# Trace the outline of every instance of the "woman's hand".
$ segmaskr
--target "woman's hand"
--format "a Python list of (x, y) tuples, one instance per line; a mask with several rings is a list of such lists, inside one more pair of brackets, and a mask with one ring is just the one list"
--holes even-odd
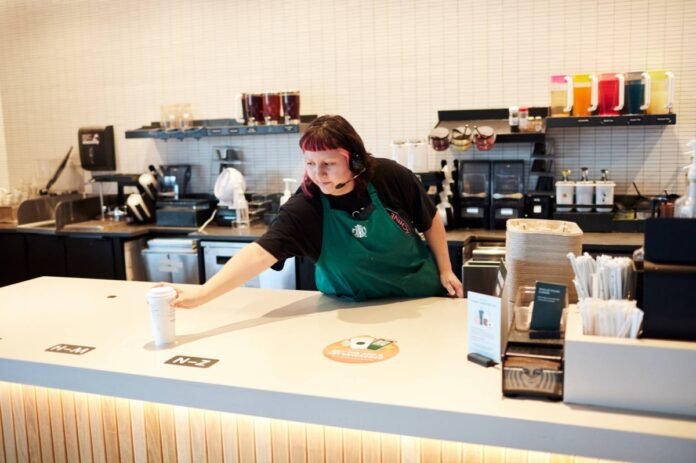
[(244, 283), (272, 266), (278, 260), (257, 243), (251, 243), (245, 247), (225, 264), (222, 269), (210, 278), (205, 284), (198, 286), (177, 286), (167, 283), (161, 283), (156, 286), (169, 286), (174, 288), (177, 294), (171, 305), (176, 308), (194, 308), (210, 301), (240, 286)]
[(175, 298), (171, 303), (172, 307), (179, 308), (194, 308), (208, 301), (207, 300), (203, 286), (190, 286), (182, 287), (176, 286), (175, 289), (177, 294)]
[(202, 286), (177, 286), (167, 283), (160, 283), (154, 286), (156, 287), (167, 286), (173, 288), (176, 292), (175, 298), (171, 301), (170, 305), (175, 308), (194, 308), (206, 302), (205, 292)]
[(447, 270), (440, 273), (440, 280), (442, 285), (448, 292), (449, 296), (463, 298), (463, 288), (462, 284), (454, 273), (450, 270)]

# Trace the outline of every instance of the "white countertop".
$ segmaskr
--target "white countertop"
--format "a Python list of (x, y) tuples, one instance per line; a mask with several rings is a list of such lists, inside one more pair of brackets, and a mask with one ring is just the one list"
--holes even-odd
[[(177, 347), (154, 350), (145, 293), (152, 283), (43, 277), (0, 289), (0, 380), (186, 406), (328, 425), (448, 440), (633, 461), (693, 461), (696, 454), (696, 419), (601, 409), (530, 399), (511, 399), (502, 397), (500, 367), (485, 369), (466, 360), (466, 301), (434, 298), (352, 304), (339, 302), (315, 292), (251, 289), (241, 288), (195, 310), (177, 310)], [(330, 344), (362, 334), (396, 340), (401, 351), (390, 360), (369, 364), (345, 364), (326, 359), (321, 351)], [(207, 369), (168, 365), (163, 362), (177, 355), (219, 359), (218, 363)], [(90, 346), (96, 349), (80, 356), (45, 351), (57, 344)]]

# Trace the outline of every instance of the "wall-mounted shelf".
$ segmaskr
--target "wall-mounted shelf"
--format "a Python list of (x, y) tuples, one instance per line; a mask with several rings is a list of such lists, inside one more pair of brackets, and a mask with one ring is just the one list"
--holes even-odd
[(676, 114), (663, 114), (661, 115), (630, 115), (608, 116), (567, 117), (546, 117), (545, 122), (547, 129), (565, 127), (606, 127), (637, 126), (672, 125), (676, 124)]
[(591, 116), (583, 117), (548, 117), (548, 109), (544, 107), (529, 107), (529, 117), (535, 117), (539, 116), (543, 118), (545, 128), (541, 133), (521, 132), (511, 132), (508, 120), (508, 108), (498, 109), (454, 110), (438, 111), (438, 127), (443, 127), (451, 130), (457, 127), (465, 125), (489, 126), (493, 128), (497, 134), (496, 143), (516, 143), (544, 141), (547, 129), (567, 127), (614, 127), (637, 126), (660, 126), (676, 124), (676, 114), (648, 115)]
[[(540, 132), (511, 132), (508, 119), (509, 111), (506, 107), (502, 109), (447, 110), (443, 111), (438, 111), (438, 122), (437, 126), (446, 128), (450, 130), (463, 125), (490, 126), (496, 131), (496, 143), (512, 143), (543, 142), (545, 139), (545, 134), (543, 130)], [(547, 108), (543, 107), (529, 107), (529, 117), (535, 117), (539, 116), (545, 118), (548, 112)]]
[(253, 135), (287, 134), (303, 132), (308, 122), (314, 119), (316, 115), (301, 116), (301, 124), (262, 125), (252, 126), (241, 124), (235, 119), (222, 119), (200, 120), (194, 121), (194, 126), (189, 129), (164, 130), (159, 122), (153, 122), (147, 126), (125, 132), (125, 138), (151, 138), (164, 140), (192, 138), (197, 139), (205, 137), (240, 136)]

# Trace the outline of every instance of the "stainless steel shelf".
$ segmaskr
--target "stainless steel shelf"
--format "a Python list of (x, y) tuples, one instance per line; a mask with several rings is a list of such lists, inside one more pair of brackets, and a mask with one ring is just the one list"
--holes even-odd
[[(307, 125), (304, 121), (299, 124), (286, 124), (249, 126), (240, 124), (234, 119), (195, 120), (193, 128), (185, 129), (164, 130), (159, 122), (153, 122), (149, 125), (136, 129), (125, 131), (125, 138), (129, 139), (142, 138), (150, 138), (164, 140), (175, 139), (182, 140), (186, 138), (200, 139), (204, 137), (214, 137), (260, 135), (302, 133)], [(302, 116), (303, 120), (311, 120), (317, 116)]]
[[(502, 109), (447, 110), (438, 111), (438, 127), (443, 127), (451, 130), (459, 126), (467, 125), (472, 126), (489, 126), (493, 128), (496, 134), (496, 143), (512, 143), (543, 142), (545, 139), (545, 132), (511, 132), (508, 117), (508, 108)], [(543, 118), (547, 115), (547, 108), (533, 107), (528, 109), (530, 117), (534, 117), (539, 116)]]
[(546, 117), (545, 122), (547, 129), (567, 127), (609, 127), (632, 126), (649, 126), (672, 125), (676, 124), (676, 114), (664, 114), (660, 115), (630, 115), (608, 116), (566, 117)]

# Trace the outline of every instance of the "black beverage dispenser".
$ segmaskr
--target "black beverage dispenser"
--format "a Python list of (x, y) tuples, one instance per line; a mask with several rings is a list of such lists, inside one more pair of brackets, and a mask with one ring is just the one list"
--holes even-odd
[(81, 164), (82, 168), (89, 171), (114, 171), (116, 167), (113, 126), (92, 126), (80, 128), (78, 132), (78, 140)]
[(491, 229), (505, 229), (507, 219), (514, 218), (519, 218), (524, 216), (524, 207), (525, 203), (524, 196), (524, 179), (525, 175), (524, 168), (524, 161), (521, 160), (517, 161), (493, 161), (491, 165), (491, 175), (492, 179), (491, 188)]
[(490, 194), (490, 161), (460, 161), (458, 165), (458, 174), (459, 184), (457, 189), (459, 194), (458, 211), (455, 211), (458, 225), (468, 228), (487, 228), (489, 220)]

